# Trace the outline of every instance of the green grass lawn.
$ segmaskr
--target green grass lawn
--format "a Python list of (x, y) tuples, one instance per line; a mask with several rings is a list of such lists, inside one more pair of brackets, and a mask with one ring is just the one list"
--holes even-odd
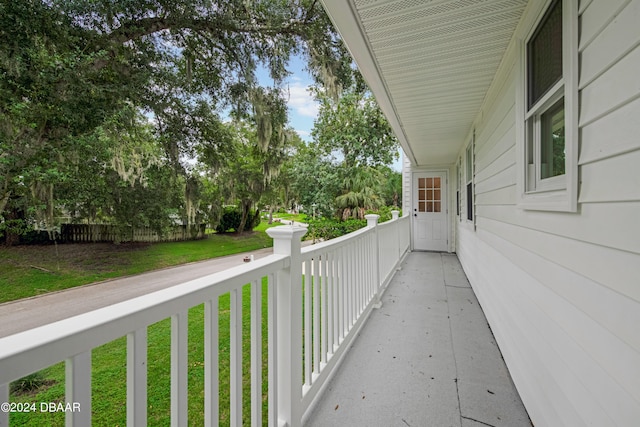
[[(92, 389), (93, 393), (92, 404), (93, 426), (126, 426), (126, 336), (94, 349), (92, 360)], [(166, 319), (148, 327), (148, 426), (170, 426), (170, 319)], [(189, 425), (204, 425), (204, 306), (200, 305), (189, 310), (189, 358), (188, 367)], [(230, 425), (229, 369), (230, 351), (229, 344), (230, 324), (229, 293), (219, 298), (219, 384), (220, 426)], [(60, 363), (40, 372), (44, 386), (33, 392), (12, 394), (11, 400), (17, 402), (35, 402), (39, 408), (40, 402), (64, 402), (64, 364)], [(243, 289), (243, 424), (250, 425), (250, 306), (251, 302), (250, 285), (245, 285)], [(10, 426), (64, 426), (64, 413), (41, 413), (11, 413)], [(267, 294), (267, 286), (265, 278), (262, 283), (263, 378), (263, 424), (267, 425)]]
[(274, 213), (273, 216), (274, 219), (279, 218), (279, 219), (292, 220), (298, 222), (302, 222), (302, 223), (306, 222), (306, 214), (300, 214), (280, 213)]
[(153, 270), (272, 246), (272, 239), (264, 232), (266, 228), (281, 224), (277, 223), (270, 225), (263, 223), (253, 232), (238, 236), (231, 234), (210, 234), (207, 239), (195, 241), (149, 244), (68, 244), (37, 246), (0, 247), (0, 303), (60, 290), (104, 280)]
[[(242, 236), (214, 234), (201, 241), (144, 245), (65, 245), (53, 246), (0, 248), (0, 285), (3, 290), (0, 301), (7, 301), (120, 276), (272, 246), (272, 240), (263, 232), (268, 226), (263, 223), (255, 232)], [(126, 426), (126, 336), (92, 350), (92, 409), (94, 426)], [(170, 318), (148, 327), (148, 426), (170, 426)], [(189, 310), (189, 425), (202, 425), (204, 420), (204, 307), (200, 305)], [(229, 391), (230, 325), (229, 293), (219, 297), (219, 371), (220, 425), (229, 425), (230, 405)], [(38, 373), (39, 387), (31, 392), (11, 392), (11, 400), (17, 402), (35, 402), (39, 408), (40, 402), (64, 402), (64, 363), (59, 363)], [(250, 425), (250, 285), (243, 287), (243, 422)], [(64, 413), (12, 413), (10, 419), (11, 426), (64, 426)], [(263, 278), (262, 287), (263, 326), (263, 422), (267, 423), (267, 283)]]

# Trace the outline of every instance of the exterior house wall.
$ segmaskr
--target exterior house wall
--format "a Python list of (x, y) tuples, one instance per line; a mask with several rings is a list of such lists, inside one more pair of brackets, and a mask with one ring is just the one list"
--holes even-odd
[[(623, 426), (637, 425), (640, 419), (640, 227), (640, 42), (640, 0), (582, 1), (580, 12), (580, 138), (578, 212), (572, 213), (526, 210), (517, 206), (516, 182), (517, 178), (515, 106), (518, 75), (516, 43), (511, 44), (475, 122), (475, 199), (476, 227), (466, 220), (465, 197), (461, 198), (461, 222), (454, 215), (452, 223), (457, 225), (457, 253), (489, 321), (517, 387), (535, 425), (546, 426), (566, 425)], [(464, 167), (466, 142), (460, 153)], [(454, 203), (456, 187), (454, 183), (450, 188)]]

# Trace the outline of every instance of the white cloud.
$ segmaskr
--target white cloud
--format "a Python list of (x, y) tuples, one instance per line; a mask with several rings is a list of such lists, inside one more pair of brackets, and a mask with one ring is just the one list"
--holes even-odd
[(304, 140), (308, 140), (310, 138), (311, 134), (309, 131), (300, 129), (295, 129), (295, 133), (296, 131), (300, 137)]
[(295, 114), (306, 117), (316, 118), (318, 113), (318, 105), (308, 90), (309, 86), (304, 84), (296, 78), (289, 86), (287, 92), (288, 100), (288, 106), (292, 109)]

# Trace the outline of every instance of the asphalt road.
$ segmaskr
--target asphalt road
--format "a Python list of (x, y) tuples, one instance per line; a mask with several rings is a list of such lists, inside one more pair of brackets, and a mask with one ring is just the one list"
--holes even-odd
[(120, 302), (169, 287), (210, 274), (225, 270), (244, 263), (244, 256), (253, 255), (255, 260), (273, 254), (273, 248), (266, 248), (260, 250), (217, 258), (149, 272), (138, 275), (114, 279), (6, 303), (0, 304), (0, 338)]

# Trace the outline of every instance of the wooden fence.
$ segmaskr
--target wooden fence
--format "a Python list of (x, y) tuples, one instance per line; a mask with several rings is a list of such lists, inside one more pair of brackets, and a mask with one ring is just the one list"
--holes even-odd
[(100, 224), (62, 224), (61, 229), (61, 240), (65, 242), (116, 242), (120, 243), (131, 242), (165, 242), (195, 240), (205, 238), (205, 234), (206, 224), (201, 224), (188, 226), (184, 225), (172, 227), (161, 234), (149, 227), (137, 228), (123, 226)]

